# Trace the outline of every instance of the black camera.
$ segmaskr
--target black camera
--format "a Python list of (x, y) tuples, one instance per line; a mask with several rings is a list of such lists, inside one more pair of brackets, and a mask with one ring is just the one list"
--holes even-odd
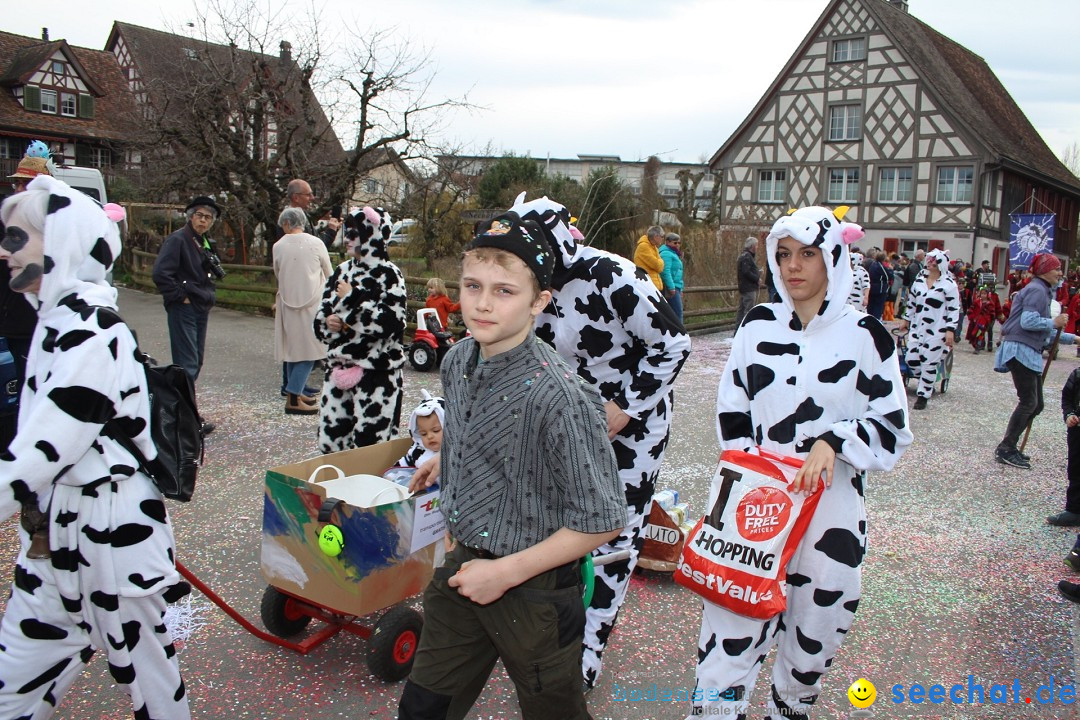
[(203, 248), (203, 254), (202, 263), (203, 269), (217, 280), (220, 280), (226, 277), (227, 273), (222, 266), (219, 258), (217, 254), (213, 249), (207, 248)]

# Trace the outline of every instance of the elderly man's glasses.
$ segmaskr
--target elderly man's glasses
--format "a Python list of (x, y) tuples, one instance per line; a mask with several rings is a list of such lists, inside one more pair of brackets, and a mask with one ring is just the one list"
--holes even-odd
[(206, 213), (200, 212), (195, 212), (192, 217), (195, 219), (212, 222), (216, 219), (214, 215)]

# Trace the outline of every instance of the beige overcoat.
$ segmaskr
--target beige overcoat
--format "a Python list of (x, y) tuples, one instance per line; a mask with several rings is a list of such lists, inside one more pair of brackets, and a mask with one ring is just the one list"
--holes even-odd
[(326, 247), (320, 239), (307, 233), (284, 234), (274, 245), (272, 251), (274, 272), (278, 283), (275, 322), (275, 360), (282, 362), (297, 362), (323, 359), (326, 355), (326, 346), (315, 337), (313, 323), (327, 279), (333, 270)]

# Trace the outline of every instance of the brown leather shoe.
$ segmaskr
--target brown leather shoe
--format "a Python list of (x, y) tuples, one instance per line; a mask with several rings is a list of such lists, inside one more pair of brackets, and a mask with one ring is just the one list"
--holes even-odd
[(319, 408), (317, 403), (303, 395), (296, 395), (290, 393), (287, 397), (287, 401), (285, 407), (285, 414), (312, 415), (319, 413)]

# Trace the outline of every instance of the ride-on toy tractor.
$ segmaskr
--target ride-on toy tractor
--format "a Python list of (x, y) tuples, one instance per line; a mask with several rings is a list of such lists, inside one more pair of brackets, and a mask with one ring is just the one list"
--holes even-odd
[(455, 341), (451, 332), (443, 327), (435, 308), (424, 308), (417, 311), (417, 325), (412, 344), (409, 349), (409, 361), (416, 370), (426, 372), (440, 364), (447, 351)]

